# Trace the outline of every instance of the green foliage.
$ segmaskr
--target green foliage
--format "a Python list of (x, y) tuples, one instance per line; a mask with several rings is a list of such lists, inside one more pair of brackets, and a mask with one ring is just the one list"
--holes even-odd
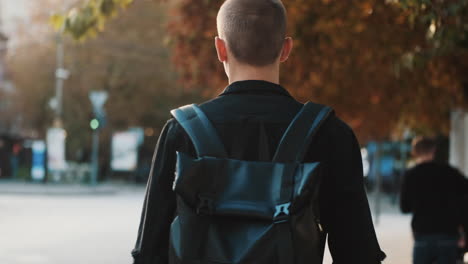
[(417, 22), (423, 24), (427, 29), (427, 39), (432, 50), (429, 54), (434, 55), (446, 54), (458, 49), (468, 49), (468, 0), (450, 0), (444, 1), (422, 0), (399, 0), (399, 4), (409, 15), (409, 20), (413, 23)]
[(69, 14), (55, 14), (51, 16), (50, 22), (56, 30), (62, 30), (66, 33), (72, 35), (74, 39), (82, 40), (90, 36), (95, 36), (97, 32), (102, 31), (107, 20), (116, 14), (121, 8), (125, 8), (135, 0), (88, 0), (80, 7), (74, 8), (67, 13)]

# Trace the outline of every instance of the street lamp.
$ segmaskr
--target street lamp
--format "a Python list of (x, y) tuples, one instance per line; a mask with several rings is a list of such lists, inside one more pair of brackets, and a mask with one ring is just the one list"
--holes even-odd
[(57, 33), (57, 37), (56, 44), (57, 42), (56, 61), (56, 67), (55, 76), (56, 80), (55, 91), (55, 112), (54, 127), (61, 128), (63, 125), (62, 118), (63, 108), (63, 90), (64, 82), (69, 76), (69, 71), (64, 68), (64, 48), (63, 37), (64, 27), (62, 26), (61, 30)]
[(64, 81), (69, 77), (69, 71), (64, 68), (64, 48), (63, 37), (64, 27), (62, 26), (61, 30), (57, 33), (56, 40), (57, 45), (56, 56), (56, 66), (55, 77), (56, 81), (55, 90), (55, 96), (50, 104), (54, 109), (55, 115), (52, 127), (47, 130), (47, 142), (48, 168), (54, 181), (60, 181), (62, 173), (66, 168), (65, 150), (66, 132), (63, 128), (62, 114), (63, 114), (62, 106), (63, 90)]

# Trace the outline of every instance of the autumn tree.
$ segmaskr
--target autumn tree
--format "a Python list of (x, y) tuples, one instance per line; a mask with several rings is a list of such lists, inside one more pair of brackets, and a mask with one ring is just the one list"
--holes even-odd
[[(397, 129), (412, 128), (423, 132), (434, 131), (448, 131), (448, 113), (454, 105), (461, 103), (459, 97), (461, 88), (458, 74), (442, 56), (432, 58), (426, 63), (418, 65), (412, 60), (410, 52), (427, 47), (425, 24), (412, 23), (408, 18), (411, 13), (394, 4), (381, 1), (361, 1), (351, 4), (347, 1), (330, 1), (320, 0), (312, 1), (296, 0), (284, 2), (289, 12), (289, 34), (295, 38), (295, 50), (282, 71), (282, 82), (301, 100), (314, 100), (332, 105), (338, 113), (356, 129), (361, 139), (366, 140), (385, 137)], [(216, 11), (223, 1), (186, 1), (177, 1), (173, 9), (175, 19), (170, 22), (168, 31), (174, 42), (173, 54), (174, 62), (182, 72), (185, 83), (192, 87), (198, 84), (210, 84), (213, 88), (222, 87), (220, 79), (213, 79), (214, 73), (222, 78), (221, 69), (217, 63), (211, 46), (212, 38), (216, 35), (215, 22)], [(186, 26), (187, 22), (191, 24), (190, 31)], [(452, 53), (446, 56), (458, 56)], [(192, 69), (204, 69), (198, 71)]]
[[(448, 116), (453, 107), (462, 104), (463, 67), (453, 66), (454, 58), (459, 65), (465, 62), (466, 55), (459, 50), (451, 50), (438, 56), (424, 56), (424, 62), (418, 54), (427, 52), (432, 43), (427, 40), (428, 23), (415, 23), (414, 3), (427, 3), (426, 8), (438, 12), (437, 8), (430, 9), (428, 4), (433, 1), (419, 0), (384, 1), (368, 0), (355, 2), (323, 0), (293, 0), (284, 2), (289, 12), (289, 34), (295, 38), (295, 51), (283, 69), (282, 82), (298, 99), (318, 101), (329, 104), (334, 107), (338, 114), (351, 124), (362, 140), (388, 138), (391, 134), (409, 128), (422, 132), (448, 132)], [(212, 41), (216, 34), (215, 17), (222, 0), (203, 1), (175, 0), (169, 2), (167, 34), (171, 44), (172, 59), (179, 72), (181, 80), (185, 87), (210, 93), (221, 90), (226, 84), (221, 68), (216, 59)], [(110, 2), (117, 11), (122, 0), (90, 0), (83, 7), (73, 10), (69, 16), (63, 18), (67, 31), (79, 38), (85, 37), (87, 33), (99, 31), (110, 14), (102, 11)], [(464, 21), (456, 27), (449, 26), (463, 17), (464, 8), (458, 8), (452, 18), (436, 20), (436, 26), (440, 28), (442, 24), (457, 29)], [(100, 23), (82, 24), (84, 18), (97, 19)], [(439, 36), (458, 34), (460, 31), (444, 30)], [(94, 12), (85, 12), (92, 6)], [(454, 3), (458, 1), (438, 1)]]

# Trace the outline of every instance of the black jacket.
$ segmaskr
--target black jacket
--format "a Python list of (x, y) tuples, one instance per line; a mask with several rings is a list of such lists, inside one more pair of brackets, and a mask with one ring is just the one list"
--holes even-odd
[[(351, 129), (339, 119), (333, 116), (320, 129), (306, 156), (306, 162), (320, 161), (325, 163), (328, 169), (324, 178), (319, 202), (321, 218), (325, 231), (328, 235), (328, 243), (334, 263), (357, 263), (364, 264), (379, 263), (385, 256), (378, 245), (364, 188), (360, 147)], [(235, 159), (254, 160), (267, 156), (271, 159), (283, 133), (302, 106), (302, 104), (293, 99), (285, 89), (278, 85), (262, 81), (244, 81), (230, 84), (220, 96), (200, 106), (215, 127), (230, 157)], [(175, 195), (172, 190), (177, 150), (195, 156), (193, 145), (186, 134), (177, 122), (171, 118), (166, 124), (160, 136), (153, 160), (153, 165), (147, 188), (136, 246), (132, 253), (135, 264), (146, 264), (167, 263), (169, 228), (176, 212)], [(258, 147), (259, 142), (268, 142), (268, 156)], [(325, 243), (323, 239), (323, 250)]]
[(403, 213), (413, 213), (412, 226), (413, 232), (417, 234), (442, 234), (457, 235), (459, 226), (463, 224), (463, 213), (466, 212), (467, 205), (463, 204), (464, 198), (468, 193), (468, 181), (460, 172), (446, 164), (431, 162), (427, 162), (418, 165), (407, 171), (404, 177), (401, 192), (400, 206)]

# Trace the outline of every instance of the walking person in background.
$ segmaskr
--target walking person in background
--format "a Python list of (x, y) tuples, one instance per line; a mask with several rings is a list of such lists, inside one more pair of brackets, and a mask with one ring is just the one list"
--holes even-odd
[(453, 264), (457, 263), (458, 248), (462, 226), (463, 212), (466, 208), (463, 204), (464, 195), (468, 194), (468, 181), (459, 171), (446, 164), (433, 161), (436, 149), (436, 141), (430, 138), (418, 138), (413, 141), (412, 154), (416, 162), (415, 166), (407, 171), (404, 176), (401, 191), (400, 207), (403, 213), (413, 213), (411, 225), (414, 237), (413, 264)]
[(5, 145), (4, 140), (0, 138), (0, 178), (4, 177), (3, 176), (4, 170), (4, 158), (2, 157), (6, 156), (2, 154), (5, 152)]
[(22, 146), (19, 140), (14, 142), (12, 148), (10, 156), (11, 178), (12, 177), (13, 179), (17, 179), (18, 174), (18, 170), (20, 157), (19, 158), (22, 148)]

